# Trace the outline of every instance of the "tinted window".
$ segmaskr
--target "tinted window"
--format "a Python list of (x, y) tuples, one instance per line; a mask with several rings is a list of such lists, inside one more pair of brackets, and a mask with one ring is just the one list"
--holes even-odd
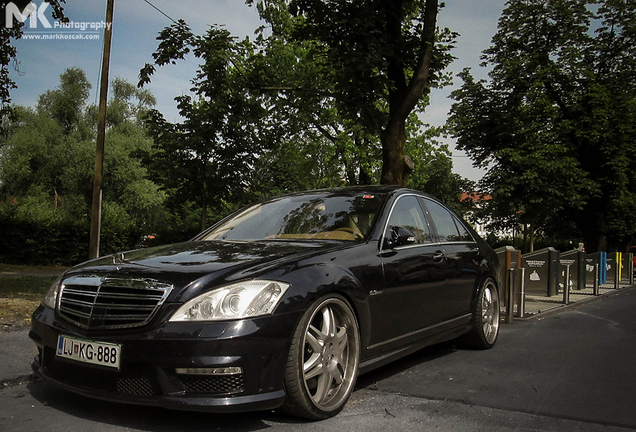
[(450, 212), (440, 205), (430, 200), (425, 200), (426, 206), (433, 222), (437, 230), (438, 237), (440, 242), (448, 242), (461, 240), (460, 234), (456, 225), (453, 217)]
[(428, 243), (431, 241), (429, 231), (420, 205), (416, 196), (407, 196), (399, 199), (393, 209), (390, 217), (386, 236), (390, 237), (390, 232), (393, 227), (403, 227), (412, 231), (416, 238), (416, 243)]
[(473, 237), (472, 236), (465, 227), (461, 221), (460, 221), (456, 218), (454, 218), (457, 227), (459, 231), (460, 239), (460, 240), (465, 241), (474, 241)]

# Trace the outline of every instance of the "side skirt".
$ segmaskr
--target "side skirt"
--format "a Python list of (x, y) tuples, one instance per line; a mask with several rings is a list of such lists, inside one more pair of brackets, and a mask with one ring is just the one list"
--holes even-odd
[(388, 345), (399, 345), (396, 348), (365, 360), (360, 365), (360, 370), (359, 374), (363, 374), (377, 368), (417, 351), (427, 346), (454, 339), (470, 331), (472, 327), (471, 322), (472, 314), (467, 314), (460, 317), (429, 327), (386, 341), (368, 347), (367, 352), (377, 350)]

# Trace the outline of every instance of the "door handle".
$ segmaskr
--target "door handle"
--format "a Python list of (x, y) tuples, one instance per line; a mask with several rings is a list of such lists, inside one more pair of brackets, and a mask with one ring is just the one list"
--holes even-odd
[(444, 260), (445, 259), (445, 255), (443, 251), (436, 251), (433, 255), (433, 261), (436, 262), (440, 262)]

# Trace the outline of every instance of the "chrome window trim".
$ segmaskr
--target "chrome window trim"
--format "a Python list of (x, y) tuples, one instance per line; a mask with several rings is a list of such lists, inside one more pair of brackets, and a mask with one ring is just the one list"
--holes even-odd
[[(398, 196), (392, 205), (384, 225), (380, 241), (378, 254), (382, 254), (391, 251), (397, 251), (422, 247), (427, 246), (438, 246), (460, 244), (476, 244), (478, 243), (470, 231), (466, 228), (464, 223), (450, 210), (445, 205), (430, 197), (415, 193), (406, 193)], [(425, 205), (427, 200), (435, 203), (441, 206), (449, 212), (455, 224), (460, 223), (470, 236), (471, 240), (441, 242), (437, 241), (427, 243), (423, 243), (411, 245), (401, 246), (391, 249), (384, 249), (383, 247), (387, 228), (395, 207), (399, 200), (407, 196), (412, 196), (424, 200)], [(432, 235), (432, 230), (429, 220), (428, 209), (422, 211), (430, 235)]]

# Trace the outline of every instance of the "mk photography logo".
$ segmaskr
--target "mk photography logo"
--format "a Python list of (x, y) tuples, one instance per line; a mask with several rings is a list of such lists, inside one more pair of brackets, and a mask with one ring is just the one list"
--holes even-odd
[(51, 12), (49, 9), (50, 3), (42, 2), (38, 7), (34, 2), (30, 2), (22, 11), (14, 2), (8, 2), (5, 8), (5, 27), (12, 28), (20, 23), (29, 24), (24, 29), (23, 39), (40, 40), (99, 40), (101, 36), (101, 29), (108, 28), (113, 24), (103, 21), (70, 21), (64, 22), (60, 20), (54, 20), (53, 25), (49, 19)]

